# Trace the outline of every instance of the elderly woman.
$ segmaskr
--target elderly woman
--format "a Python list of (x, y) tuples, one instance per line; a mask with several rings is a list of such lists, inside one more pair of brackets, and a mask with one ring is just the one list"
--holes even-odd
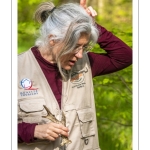
[[(73, 150), (100, 150), (98, 136), (96, 115), (93, 91), (93, 85), (92, 78), (120, 70), (132, 64), (132, 50), (122, 41), (102, 26), (95, 23), (94, 18), (97, 14), (95, 10), (91, 7), (86, 7), (86, 0), (81, 0), (80, 4), (70, 3), (55, 7), (52, 2), (41, 3), (35, 13), (35, 19), (41, 23), (40, 34), (33, 47), (18, 56), (18, 150), (58, 150), (62, 149)], [(98, 45), (107, 52), (104, 54), (88, 52), (93, 47), (96, 42)]]

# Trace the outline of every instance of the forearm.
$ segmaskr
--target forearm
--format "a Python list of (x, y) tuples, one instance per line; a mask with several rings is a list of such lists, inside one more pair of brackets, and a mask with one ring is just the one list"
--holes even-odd
[(22, 122), (23, 123), (19, 123), (18, 126), (18, 143), (23, 143), (21, 142), (29, 143), (34, 142), (34, 134), (35, 126), (38, 124), (35, 123), (33, 124)]
[(99, 28), (100, 35), (97, 42), (103, 50), (107, 51), (106, 52), (105, 54), (93, 53), (92, 52), (88, 53), (89, 58), (92, 70), (93, 77), (110, 73), (120, 70), (127, 67), (132, 64), (132, 49), (120, 39), (107, 30), (103, 27), (97, 24), (98, 30)]
[(114, 65), (116, 65), (116, 67), (120, 67), (119, 66), (124, 64), (125, 66), (125, 67), (131, 64), (132, 64), (132, 49), (124, 42), (109, 31), (103, 27), (97, 24), (97, 26), (100, 31), (100, 35), (98, 39), (98, 43), (102, 49), (103, 49), (107, 52), (106, 56), (109, 56), (113, 61)]

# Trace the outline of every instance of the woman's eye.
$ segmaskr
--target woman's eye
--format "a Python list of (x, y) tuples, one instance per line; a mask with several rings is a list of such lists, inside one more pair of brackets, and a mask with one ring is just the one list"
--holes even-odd
[(78, 47), (78, 46), (74, 48), (76, 49), (80, 48)]

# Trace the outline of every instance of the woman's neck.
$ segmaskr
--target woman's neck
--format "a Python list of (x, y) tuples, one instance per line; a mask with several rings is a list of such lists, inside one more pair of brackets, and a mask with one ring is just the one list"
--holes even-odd
[(39, 51), (42, 57), (49, 62), (53, 64), (56, 63), (55, 54), (54, 56), (53, 52), (48, 49), (44, 48), (38, 48)]

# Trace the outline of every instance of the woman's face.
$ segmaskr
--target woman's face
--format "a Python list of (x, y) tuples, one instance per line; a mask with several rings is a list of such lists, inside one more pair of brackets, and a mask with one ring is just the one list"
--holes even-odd
[(61, 60), (61, 67), (66, 70), (70, 70), (75, 64), (78, 60), (79, 59), (83, 57), (83, 48), (86, 47), (89, 41), (89, 36), (86, 34), (82, 34), (77, 43), (75, 50), (72, 51), (72, 52), (61, 57), (60, 62)]

